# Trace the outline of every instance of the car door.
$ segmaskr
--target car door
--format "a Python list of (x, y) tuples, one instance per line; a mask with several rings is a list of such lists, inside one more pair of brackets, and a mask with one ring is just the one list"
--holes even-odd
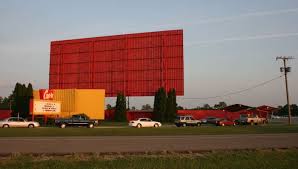
[(79, 115), (73, 115), (70, 122), (72, 126), (73, 125), (80, 125), (80, 120), (81, 122), (80, 117)]
[(18, 118), (17, 125), (17, 127), (27, 127), (28, 125), (24, 119), (22, 118)]
[(17, 124), (18, 121), (17, 118), (10, 118), (8, 121), (8, 125), (11, 127), (17, 127), (18, 126), (18, 122)]
[(143, 127), (148, 127), (148, 123), (150, 123), (146, 120), (148, 119), (140, 119), (140, 122)]
[(188, 126), (190, 123), (190, 117), (185, 117), (185, 121)]
[(81, 117), (80, 120), (80, 124), (83, 125), (88, 125), (89, 121), (89, 120), (86, 116), (82, 115), (79, 117)]
[(148, 127), (153, 127), (155, 123), (155, 122), (150, 119), (147, 119), (148, 123)]
[(189, 123), (192, 125), (196, 125), (195, 119), (192, 117), (188, 117), (190, 118)]

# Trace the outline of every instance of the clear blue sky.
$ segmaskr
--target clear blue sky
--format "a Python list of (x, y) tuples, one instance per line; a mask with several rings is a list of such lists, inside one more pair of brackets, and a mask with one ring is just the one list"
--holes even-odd
[[(286, 55), (296, 56), (297, 59), (289, 62), (292, 69), (289, 78), (291, 97), (292, 103), (298, 104), (298, 23), (298, 0), (292, 0), (216, 0), (201, 1), (197, 0), (190, 1), (172, 0), (152, 0), (148, 1), (134, 0), (121, 1), (75, 0), (71, 1), (53, 0), (48, 1), (42, 0), (38, 1), (34, 0), (1, 0), (0, 5), (0, 86), (0, 96), (6, 96), (10, 94), (16, 82), (33, 83), (34, 88), (48, 88), (49, 59), (50, 41), (55, 40), (100, 36), (127, 33), (153, 31), (181, 28), (184, 30), (185, 96), (178, 98), (178, 103), (189, 108), (203, 105), (205, 103), (212, 105), (222, 100), (229, 104), (238, 103), (256, 106), (265, 104), (274, 106), (286, 104), (283, 78), (276, 80), (266, 85), (244, 93), (221, 98), (201, 100), (187, 100), (182, 98), (199, 97), (209, 97), (221, 95), (231, 92), (245, 89), (280, 75), (279, 69), (281, 62), (275, 61), (275, 56)], [(131, 98), (131, 104), (139, 107), (147, 102), (153, 104), (153, 97), (144, 98)], [(115, 104), (113, 99), (106, 99), (107, 103)]]

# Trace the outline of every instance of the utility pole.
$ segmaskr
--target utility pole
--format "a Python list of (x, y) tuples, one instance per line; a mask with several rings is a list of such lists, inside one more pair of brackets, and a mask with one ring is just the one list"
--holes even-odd
[(280, 68), (280, 71), (283, 72), (284, 72), (285, 79), (286, 93), (287, 100), (288, 110), (288, 124), (291, 125), (291, 111), (290, 102), (288, 89), (287, 74), (287, 73), (291, 71), (291, 67), (287, 67), (287, 61), (290, 59), (294, 59), (294, 57), (290, 56), (280, 56), (275, 58), (277, 59), (275, 60), (282, 60), (283, 62), (283, 67)]

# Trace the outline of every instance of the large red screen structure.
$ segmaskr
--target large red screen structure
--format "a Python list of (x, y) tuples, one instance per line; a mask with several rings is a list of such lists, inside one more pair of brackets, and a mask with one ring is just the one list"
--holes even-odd
[(55, 41), (51, 42), (50, 62), (49, 85), (49, 89), (67, 89), (71, 88), (86, 89), (94, 88), (105, 89), (107, 98), (116, 96), (118, 92), (123, 92), (128, 96), (153, 96), (158, 88), (165, 87), (167, 91), (171, 88), (175, 88), (178, 95), (184, 95), (184, 78), (183, 55), (183, 30), (172, 30), (168, 31), (164, 31), (132, 34), (109, 36), (69, 40)]

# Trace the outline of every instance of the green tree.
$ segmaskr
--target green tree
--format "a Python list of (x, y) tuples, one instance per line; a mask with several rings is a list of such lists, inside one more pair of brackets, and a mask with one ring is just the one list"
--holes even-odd
[(10, 103), (9, 98), (5, 97), (4, 98), (0, 97), (0, 109), (4, 109), (7, 110), (11, 107), (9, 107), (9, 101)]
[(114, 108), (109, 104), (106, 105), (107, 110), (112, 110)]
[[(291, 116), (298, 116), (298, 106), (295, 104), (293, 104), (290, 106), (291, 110)], [(288, 105), (287, 104), (284, 106), (280, 109), (279, 108), (278, 115), (288, 115)]]
[(166, 112), (165, 121), (169, 122), (173, 122), (177, 114), (177, 108), (176, 97), (176, 93), (175, 89), (170, 89), (170, 92), (169, 90), (167, 99), (166, 108)]
[(158, 121), (164, 122), (165, 121), (166, 107), (167, 101), (167, 97), (165, 89), (162, 87), (163, 88), (159, 88), (157, 92), (155, 94), (154, 101), (153, 118)]
[(219, 103), (214, 105), (214, 109), (222, 109), (228, 106), (227, 105), (225, 102), (219, 102)]
[(30, 99), (34, 98), (33, 97), (33, 89), (32, 84), (29, 83), (27, 88), (25, 84), (16, 83), (13, 93), (11, 96), (12, 106), (12, 115), (15, 116), (19, 115), (20, 117), (27, 118), (29, 115), (29, 109)]
[(141, 110), (152, 110), (152, 108), (150, 104), (146, 104), (142, 106)]
[(24, 95), (24, 109), (22, 118), (23, 117), (28, 117), (30, 112), (30, 100), (33, 99), (33, 88), (31, 83), (29, 83), (27, 87), (27, 89), (25, 85), (24, 90), (25, 94)]
[(177, 108), (177, 110), (184, 110), (184, 108), (182, 106), (178, 105)]
[(20, 99), (22, 91), (22, 85), (20, 83), (16, 83), (13, 93), (12, 100), (13, 100), (12, 109), (13, 112), (12, 113), (13, 116), (17, 116), (20, 111), (21, 113), (21, 107), (22, 107), (20, 103), (21, 103), (21, 99)]
[(126, 116), (126, 99), (123, 93), (121, 93), (121, 92), (117, 94), (117, 97), (115, 111), (115, 121), (122, 122), (127, 121)]
[(204, 110), (208, 110), (212, 109), (210, 105), (208, 104), (204, 104), (202, 108), (200, 108)]

